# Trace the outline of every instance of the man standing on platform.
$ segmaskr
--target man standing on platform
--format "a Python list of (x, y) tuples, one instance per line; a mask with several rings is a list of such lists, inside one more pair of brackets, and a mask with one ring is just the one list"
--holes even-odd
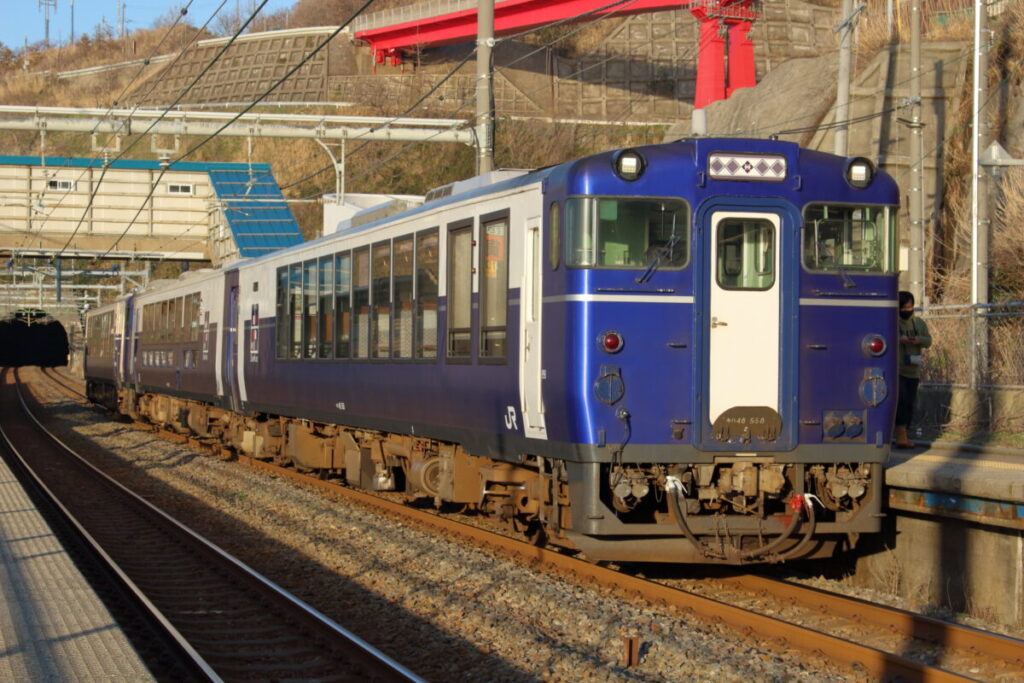
[(926, 322), (913, 314), (915, 301), (911, 292), (899, 291), (899, 384), (898, 399), (895, 423), (895, 447), (903, 449), (915, 447), (908, 437), (908, 429), (912, 421), (921, 374), (922, 358), (922, 350), (931, 346), (932, 340)]

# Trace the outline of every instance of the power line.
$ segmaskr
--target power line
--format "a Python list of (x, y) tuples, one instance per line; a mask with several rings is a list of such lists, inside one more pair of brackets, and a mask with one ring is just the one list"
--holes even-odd
[[(120, 99), (141, 75), (152, 56), (159, 51), (161, 47), (171, 34), (181, 20), (187, 13), (188, 7), (190, 7), (194, 0), (190, 0), (180, 11), (174, 22), (166, 29), (161, 39), (152, 51), (149, 57), (145, 59), (136, 74), (131, 78), (123, 91), (107, 110), (107, 117), (113, 111)], [(44, 227), (50, 215), (59, 208), (68, 195), (64, 193), (58, 201), (49, 214), (46, 215), (43, 222)], [(93, 166), (88, 166), (81, 172), (75, 182), (81, 181), (92, 167)], [(97, 122), (90, 134), (94, 135), (96, 134), (103, 119), (102, 117)], [(188, 44), (189, 46), (199, 36), (205, 26), (200, 29)], [(222, 7), (227, 0), (223, 0), (221, 7)], [(210, 20), (207, 21), (207, 25), (213, 17), (211, 16)], [(85, 211), (88, 212), (88, 206)]]
[[(611, 3), (574, 16), (559, 20), (531, 29), (499, 38), (495, 43), (504, 42), (534, 32), (555, 27), (614, 8), (619, 8), (616, 12), (638, 0), (617, 0)], [(477, 52), (475, 46), (441, 79), (397, 117), (404, 117), (417, 108), (442, 85), (454, 76)], [(570, 32), (554, 39), (515, 59), (503, 66), (492, 71), (498, 74), (537, 53), (569, 38), (597, 22), (608, 17), (597, 17)], [(328, 164), (315, 171), (282, 187), (284, 190), (306, 182), (333, 168), (333, 164)], [(572, 77), (610, 61), (615, 56), (609, 55), (606, 59), (578, 70), (567, 77)], [(356, 180), (367, 176), (395, 158), (398, 154), (393, 154), (384, 161), (368, 171), (356, 176)], [(354, 150), (346, 154), (346, 160), (361, 151), (369, 143), (365, 142)], [(475, 99), (471, 97), (464, 100), (453, 112), (457, 113)], [(544, 85), (523, 94), (528, 97), (532, 93), (548, 87)], [(400, 153), (419, 143), (408, 143), (400, 149)], [(491, 116), (496, 112), (492, 107)], [(320, 193), (311, 193), (308, 197)]]
[[(162, 168), (147, 197), (125, 229), (101, 258), (114, 249), (127, 234), (145, 208), (145, 204), (152, 196), (160, 180), (169, 168), (193, 154), (264, 99), (316, 55), (353, 20), (368, 8), (376, 0), (366, 0), (350, 17), (284, 75), (218, 130), (191, 147), (168, 165)], [(268, 0), (263, 0), (259, 7), (251, 14), (245, 25), (240, 28), (236, 36), (252, 21)]]
[[(79, 231), (95, 201), (95, 198), (98, 193), (102, 182), (110, 165), (110, 161), (105, 161), (101, 169), (100, 178), (94, 185), (88, 201), (78, 222), (70, 235), (64, 245), (56, 255), (55, 258), (60, 256), (70, 245)], [(186, 93), (198, 82), (198, 78), (191, 82), (179, 96), (175, 103), (166, 109), (159, 118), (152, 122), (143, 135), (150, 130), (170, 111), (171, 107), (175, 106)], [(221, 10), (228, 0), (222, 0), (221, 3), (203, 26), (196, 33), (197, 37)], [(142, 139), (141, 135), (133, 141), (115, 157), (114, 161), (120, 159)], [(201, 73), (199, 77), (200, 79), (224, 53), (223, 49), (214, 58), (207, 67)], [(175, 24), (185, 15), (188, 5), (179, 14)], [(79, 180), (85, 176), (86, 172), (92, 168), (91, 165), (81, 173)], [(234, 41), (238, 34), (235, 34), (228, 43), (229, 45)], [(263, 0), (261, 7), (266, 4), (267, 0)], [(135, 109), (137, 111), (139, 106), (138, 104)], [(107, 111), (113, 111), (112, 107)], [(189, 44), (193, 43), (195, 38)], [(190, 0), (190, 3), (195, 0)], [(183, 54), (184, 50), (179, 55)]]

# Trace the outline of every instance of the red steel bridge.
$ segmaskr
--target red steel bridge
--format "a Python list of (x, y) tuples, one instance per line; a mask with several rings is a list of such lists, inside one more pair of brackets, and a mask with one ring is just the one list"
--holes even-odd
[[(611, 0), (500, 0), (495, 3), (495, 36), (508, 35), (541, 27), (555, 22), (572, 23), (603, 16), (621, 16), (686, 8), (700, 21), (695, 107), (702, 108), (712, 102), (727, 98), (737, 89), (756, 85), (753, 42), (749, 38), (752, 22), (758, 17), (753, 5), (757, 0), (625, 0), (616, 3)], [(355, 38), (368, 44), (378, 64), (400, 65), (405, 55), (415, 50), (472, 41), (477, 36), (477, 9), (474, 1), (471, 7), (403, 21), (396, 15), (397, 23), (355, 31)]]

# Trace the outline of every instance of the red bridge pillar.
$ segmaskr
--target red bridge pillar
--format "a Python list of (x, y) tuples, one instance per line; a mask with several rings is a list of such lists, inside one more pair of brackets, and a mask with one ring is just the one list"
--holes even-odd
[(726, 97), (731, 96), (737, 89), (756, 86), (756, 68), (754, 58), (754, 45), (749, 37), (752, 27), (752, 22), (748, 20), (728, 23), (729, 48), (728, 81)]
[(726, 95), (725, 49), (726, 41), (719, 29), (719, 23), (717, 18), (701, 18), (700, 23), (700, 36), (697, 63), (697, 74), (694, 107), (700, 109), (713, 102), (724, 99)]
[[(750, 7), (752, 0), (695, 0), (689, 10), (700, 21), (700, 36), (697, 63), (697, 77), (694, 107), (700, 109), (713, 102), (727, 98), (738, 89), (756, 85), (756, 71), (754, 59), (754, 46), (749, 36), (756, 13)], [(726, 50), (728, 50), (728, 69), (726, 69)]]

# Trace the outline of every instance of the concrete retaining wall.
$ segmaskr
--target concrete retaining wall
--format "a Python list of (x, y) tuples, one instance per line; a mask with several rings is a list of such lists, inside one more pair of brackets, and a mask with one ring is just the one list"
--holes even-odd
[(938, 606), (1015, 628), (1024, 627), (1024, 532), (952, 519), (900, 512), (890, 520), (885, 540), (857, 561), (855, 574), (851, 580), (854, 584), (902, 596), (920, 608)]

